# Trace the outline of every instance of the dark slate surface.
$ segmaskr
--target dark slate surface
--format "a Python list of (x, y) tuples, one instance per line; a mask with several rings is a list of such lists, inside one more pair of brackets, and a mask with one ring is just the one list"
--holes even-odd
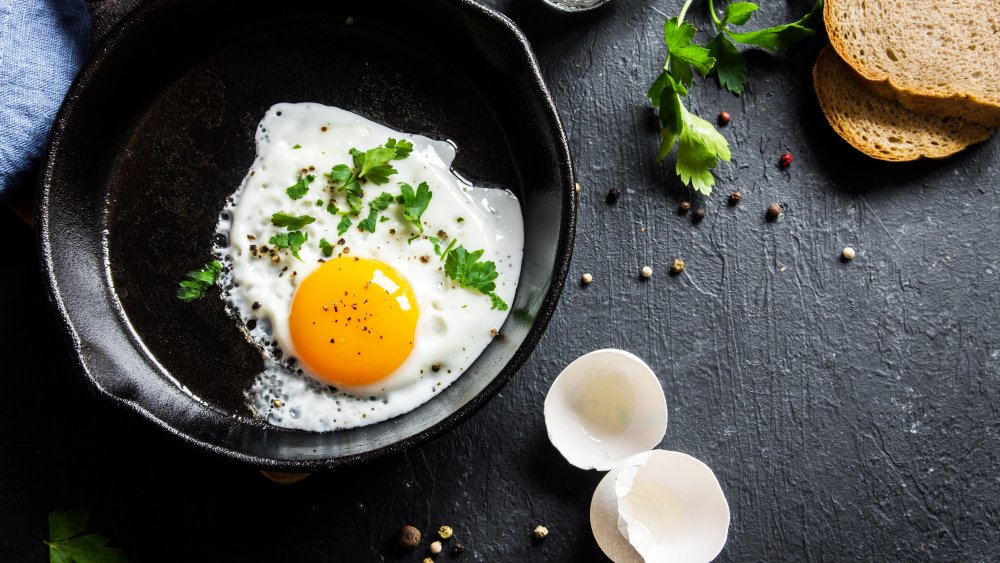
[[(670, 426), (662, 447), (690, 453), (714, 467), (732, 506), (731, 536), (721, 560), (992, 560), (1000, 556), (1000, 302), (1000, 142), (994, 139), (946, 161), (894, 165), (871, 162), (837, 139), (822, 119), (810, 88), (809, 71), (821, 39), (780, 57), (750, 54), (750, 91), (738, 99), (705, 82), (695, 87), (690, 108), (708, 118), (727, 108), (734, 121), (725, 131), (735, 158), (720, 170), (720, 193), (704, 201), (708, 217), (698, 225), (673, 211), (685, 195), (672, 175), (651, 162), (657, 140), (653, 117), (642, 96), (663, 55), (658, 39), (663, 18), (679, 9), (680, 1), (615, 0), (598, 14), (558, 18), (530, 0), (491, 1), (515, 19), (533, 42), (570, 136), (582, 190), (573, 276), (591, 271), (596, 281), (586, 288), (571, 280), (545, 337), (525, 368), (486, 408), (456, 430), (425, 447), (362, 467), (314, 476), (295, 486), (273, 485), (252, 470), (194, 451), (133, 416), (97, 401), (76, 377), (43, 292), (32, 232), (7, 210), (0, 211), (0, 236), (9, 244), (0, 289), (4, 319), (0, 331), (9, 359), (0, 366), (6, 403), (0, 411), (0, 561), (44, 561), (45, 515), (54, 508), (92, 509), (95, 528), (111, 536), (135, 560), (420, 561), (426, 552), (400, 553), (392, 539), (404, 521), (428, 530), (446, 522), (455, 528), (470, 561), (601, 561), (590, 534), (586, 510), (600, 474), (572, 469), (548, 445), (540, 412), (546, 388), (564, 364), (595, 347), (622, 347), (642, 355), (662, 378), (670, 407)], [(807, 1), (766, 2), (762, 17), (773, 24), (799, 15)], [(101, 28), (133, 0), (94, 2)], [(764, 209), (774, 201), (786, 207), (778, 223), (764, 222)], [(553, 531), (545, 543), (532, 543), (529, 531), (540, 522)], [(665, 273), (672, 258), (685, 258), (689, 269), (677, 278)], [(837, 255), (847, 243), (858, 249), (857, 261), (842, 264)], [(796, 157), (789, 171), (777, 168), (778, 155), (788, 148)], [(724, 195), (738, 188), (745, 196), (739, 207), (727, 207)], [(625, 191), (613, 207), (603, 199), (612, 184)], [(645, 263), (657, 272), (645, 283), (636, 274)], [(691, 19), (704, 24), (704, 10), (694, 7)]]

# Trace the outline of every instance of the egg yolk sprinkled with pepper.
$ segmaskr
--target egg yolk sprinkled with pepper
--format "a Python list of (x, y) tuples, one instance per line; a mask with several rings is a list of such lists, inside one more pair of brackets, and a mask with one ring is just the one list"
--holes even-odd
[(317, 377), (333, 385), (357, 386), (375, 383), (388, 377), (406, 360), (414, 346), (415, 329), (419, 314), (416, 298), (410, 284), (393, 268), (377, 260), (352, 257), (339, 257), (326, 262), (305, 278), (295, 292), (289, 317), (290, 333), (299, 361)]

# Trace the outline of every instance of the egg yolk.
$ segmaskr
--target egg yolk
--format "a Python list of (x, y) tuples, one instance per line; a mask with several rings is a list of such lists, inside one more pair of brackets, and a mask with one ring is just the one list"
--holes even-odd
[(404, 362), (413, 348), (416, 324), (419, 314), (416, 298), (409, 283), (393, 268), (376, 260), (351, 257), (340, 257), (326, 262), (303, 280), (294, 294), (289, 321), (291, 338), (299, 360), (317, 377), (333, 385), (354, 386), (373, 384), (389, 376)]

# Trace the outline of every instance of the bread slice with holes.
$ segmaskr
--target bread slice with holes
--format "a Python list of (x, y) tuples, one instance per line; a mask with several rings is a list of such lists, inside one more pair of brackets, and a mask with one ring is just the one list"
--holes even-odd
[(821, 108), (830, 124), (843, 139), (862, 152), (874, 158), (889, 161), (911, 161), (922, 157), (943, 158), (960, 151), (970, 145), (987, 139), (993, 133), (990, 128), (954, 116), (931, 116), (910, 111), (892, 100), (880, 97), (869, 90), (846, 63), (839, 58), (833, 48), (828, 45), (820, 53), (813, 70), (814, 86)]
[(1000, 126), (1000, 4), (997, 0), (826, 0), (824, 8), (825, 24), (831, 43), (841, 58), (858, 73), (868, 87), (880, 95), (894, 99), (907, 108), (920, 113), (957, 116), (995, 128)]

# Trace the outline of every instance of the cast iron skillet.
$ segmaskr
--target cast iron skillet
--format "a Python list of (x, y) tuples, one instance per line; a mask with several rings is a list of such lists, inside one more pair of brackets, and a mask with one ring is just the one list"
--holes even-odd
[[(313, 470), (360, 462), (424, 442), (462, 420), (492, 397), (523, 363), (538, 340), (556, 306), (570, 260), (574, 229), (574, 179), (564, 132), (526, 40), (509, 19), (467, 0), (248, 1), (150, 0), (108, 35), (72, 88), (57, 121), (43, 169), (37, 213), (42, 259), (53, 299), (83, 373), (100, 394), (130, 408), (176, 436), (220, 454), (272, 470)], [(311, 101), (343, 107), (403, 130), (451, 139), (460, 147), (455, 169), (478, 181), (507, 186), (520, 196), (524, 212), (526, 248), (519, 288), (501, 335), (457, 382), (417, 410), (387, 422), (348, 431), (314, 433), (273, 428), (253, 419), (244, 403), (243, 391), (261, 367), (260, 354), (246, 341), (216, 295), (188, 305), (174, 298), (177, 280), (209, 258), (217, 214), (254, 159), (254, 128), (269, 106), (280, 101)]]

